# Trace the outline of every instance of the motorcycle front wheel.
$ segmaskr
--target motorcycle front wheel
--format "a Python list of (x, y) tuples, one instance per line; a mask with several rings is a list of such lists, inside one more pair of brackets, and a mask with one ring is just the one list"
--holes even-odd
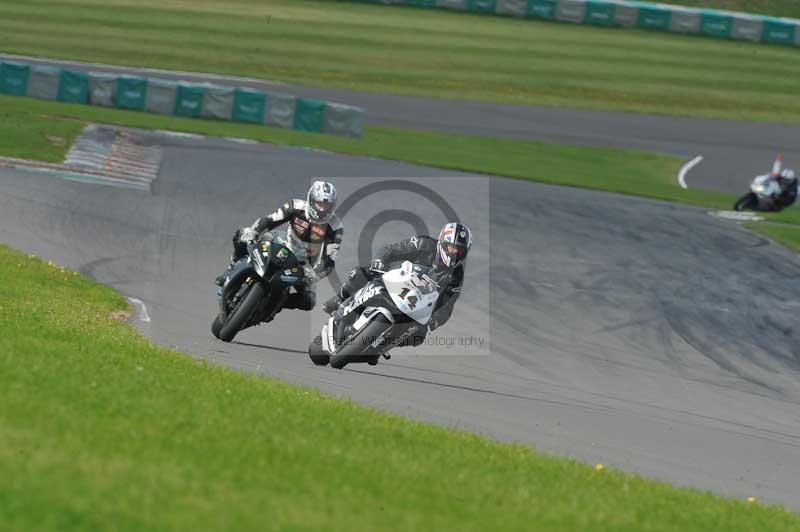
[(374, 353), (364, 354), (369, 352), (371, 343), (377, 338), (381, 336), (388, 328), (392, 327), (392, 323), (383, 315), (379, 315), (371, 321), (353, 337), (348, 340), (335, 354), (330, 356), (330, 366), (337, 369), (343, 369), (348, 363), (369, 363), (377, 358)]
[(222, 326), (219, 331), (219, 339), (225, 342), (230, 342), (246, 323), (264, 295), (264, 286), (260, 283), (256, 281), (252, 286), (241, 302), (238, 307), (234, 308)]
[(330, 357), (322, 348), (322, 339), (321, 335), (317, 335), (309, 345), (308, 350), (309, 357), (315, 365), (324, 366), (329, 363)]
[(222, 317), (219, 313), (214, 319), (212, 323), (211, 328), (212, 333), (216, 338), (220, 339), (220, 332), (224, 322)]
[(734, 206), (734, 210), (736, 211), (755, 210), (758, 204), (758, 200), (755, 194), (751, 192), (747, 194), (738, 199)]

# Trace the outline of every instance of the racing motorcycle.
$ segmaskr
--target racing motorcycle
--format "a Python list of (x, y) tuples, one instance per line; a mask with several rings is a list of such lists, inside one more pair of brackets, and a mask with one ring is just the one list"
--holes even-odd
[(218, 287), (219, 313), (213, 321), (211, 328), (212, 334), (219, 339), (226, 342), (231, 342), (238, 332), (247, 328), (272, 319), (281, 310), (291, 287), (304, 283), (304, 272), (305, 250), (292, 250), (284, 235), (267, 233), (262, 238), (248, 244), (248, 254), (231, 267), (222, 286)]
[(737, 200), (734, 206), (735, 211), (753, 210), (758, 211), (779, 211), (787, 206), (781, 199), (782, 190), (776, 179), (772, 176), (768, 174), (755, 177), (750, 186), (750, 191)]
[(381, 356), (389, 360), (388, 349), (401, 343), (416, 332), (424, 330), (427, 326), (439, 297), (440, 289), (433, 268), (405, 261), (398, 267), (387, 271), (373, 270), (380, 275), (343, 301), (323, 326), (321, 333), (309, 344), (308, 353), (315, 365), (325, 365), (329, 363), (333, 368), (341, 369), (350, 363), (360, 363), (377, 364)]

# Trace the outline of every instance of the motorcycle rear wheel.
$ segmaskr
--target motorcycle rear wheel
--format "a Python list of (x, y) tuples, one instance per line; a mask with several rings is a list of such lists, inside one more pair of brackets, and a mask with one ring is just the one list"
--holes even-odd
[(336, 369), (343, 369), (348, 363), (368, 363), (376, 360), (376, 356), (370, 345), (374, 339), (382, 335), (392, 324), (385, 316), (379, 315), (371, 321), (360, 331), (334, 354), (330, 356), (330, 366)]

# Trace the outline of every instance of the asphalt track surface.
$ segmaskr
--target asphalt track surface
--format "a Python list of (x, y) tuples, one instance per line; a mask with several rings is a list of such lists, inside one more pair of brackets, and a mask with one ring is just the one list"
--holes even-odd
[(68, 64), (91, 70), (147, 75), (157, 77), (238, 85), (294, 94), (298, 96), (325, 99), (362, 107), (367, 110), (367, 123), (372, 125), (402, 127), (467, 134), (585, 145), (640, 149), (680, 156), (688, 161), (699, 155), (705, 159), (687, 175), (688, 188), (698, 188), (740, 195), (747, 191), (753, 176), (768, 172), (776, 154), (781, 152), (787, 165), (800, 169), (800, 149), (796, 141), (800, 136), (800, 125), (792, 125), (730, 120), (707, 119), (504, 104), (371, 93), (339, 89), (304, 87), (275, 82), (202, 74), (173, 74), (133, 68), (28, 58), (0, 54), (0, 59), (7, 58), (45, 64)]
[[(797, 255), (695, 207), (499, 178), (488, 179), (398, 163), (297, 148), (239, 144), (219, 139), (163, 139), (164, 161), (153, 194), (62, 180), (54, 177), (0, 169), (0, 241), (74, 268), (145, 303), (151, 320), (138, 326), (160, 343), (242, 370), (257, 372), (354, 398), (362, 403), (441, 424), (465, 428), (505, 440), (532, 444), (541, 450), (739, 497), (752, 495), (800, 509), (800, 355), (796, 323), (800, 304), (800, 266)], [(217, 307), (212, 280), (226, 263), (233, 229), (280, 203), (286, 195), (301, 195), (313, 175), (333, 176), (344, 198), (376, 178), (411, 177), (439, 191), (473, 228), (475, 239), (463, 300), (440, 334), (454, 338), (485, 338), (486, 349), (468, 353), (430, 347), (396, 352), (391, 361), (336, 370), (312, 366), (304, 351), (324, 318), (322, 311), (285, 311), (271, 324), (243, 332), (232, 345), (219, 342), (208, 331)], [(339, 263), (341, 273), (356, 263), (356, 235), (375, 213), (398, 207), (416, 212), (433, 228), (444, 219), (431, 203), (393, 191), (366, 197), (344, 217), (346, 237)], [(381, 227), (376, 243), (408, 234), (411, 226), (399, 222)], [(331, 292), (323, 282), (320, 300)]]

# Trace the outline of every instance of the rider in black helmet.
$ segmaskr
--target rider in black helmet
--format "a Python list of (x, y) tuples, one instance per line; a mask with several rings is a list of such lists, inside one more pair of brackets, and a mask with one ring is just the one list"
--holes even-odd
[(413, 236), (381, 248), (368, 267), (355, 267), (349, 274), (348, 279), (338, 294), (326, 301), (323, 307), (326, 313), (331, 314), (337, 309), (341, 302), (366, 284), (381, 271), (392, 268), (407, 260), (417, 264), (431, 265), (435, 269), (441, 292), (427, 329), (413, 334), (403, 345), (418, 345), (423, 342), (428, 331), (436, 329), (445, 323), (450, 317), (463, 285), (465, 261), (472, 243), (472, 235), (470, 230), (464, 223), (452, 222), (445, 225), (440, 232), (438, 239), (427, 236)]

